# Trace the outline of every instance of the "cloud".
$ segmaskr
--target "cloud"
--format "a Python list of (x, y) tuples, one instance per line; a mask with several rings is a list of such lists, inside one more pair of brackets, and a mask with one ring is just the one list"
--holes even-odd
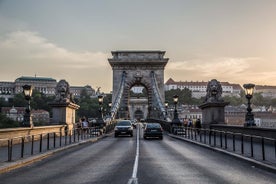
[[(200, 80), (207, 81), (214, 78), (223, 81), (242, 83), (254, 79), (255, 82), (259, 82), (274, 78), (276, 72), (272, 71), (268, 72), (267, 68), (259, 69), (261, 70), (256, 71), (256, 65), (264, 62), (262, 58), (257, 57), (235, 58), (224, 57), (216, 58), (211, 58), (205, 57), (207, 58), (201, 58), (188, 60), (184, 61), (170, 62), (167, 67), (168, 74), (176, 77), (176, 80), (190, 80), (197, 81), (195, 80), (202, 81)], [(259, 75), (261, 77), (255, 77)]]
[(71, 51), (56, 44), (49, 41), (38, 33), (29, 31), (15, 31), (0, 37), (0, 58), (1, 70), (0, 77), (1, 81), (12, 81), (21, 76), (34, 76), (35, 74), (38, 76), (52, 77), (58, 80), (63, 79), (67, 80), (72, 85), (84, 85), (88, 84), (92, 86), (101, 86), (103, 90), (109, 91), (111, 86), (110, 81), (112, 73), (111, 67), (109, 65), (107, 59), (109, 55), (103, 52), (78, 51)]
[(35, 32), (25, 31), (17, 31), (9, 34), (5, 36), (0, 38), (0, 52), (3, 57), (11, 61), (25, 61), (29, 62), (33, 64), (40, 65), (47, 61), (48, 66), (50, 64), (61, 66), (68, 68), (91, 68), (100, 67), (106, 64), (104, 61), (108, 61), (107, 60), (108, 55), (102, 52), (97, 52), (95, 53), (87, 51), (79, 52), (70, 51), (64, 48), (60, 47), (53, 43), (49, 41)]

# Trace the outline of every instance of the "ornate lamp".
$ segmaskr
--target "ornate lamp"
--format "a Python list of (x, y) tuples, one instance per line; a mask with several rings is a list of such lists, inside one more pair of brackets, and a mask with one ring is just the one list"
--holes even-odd
[(100, 106), (102, 106), (103, 102), (103, 95), (98, 95), (98, 101)]
[(110, 115), (111, 118), (111, 112), (112, 102), (110, 102), (108, 103)]
[(26, 85), (22, 86), (23, 90), (23, 94), (24, 94), (26, 101), (27, 99), (28, 104), (25, 110), (24, 119), (22, 125), (22, 126), (27, 127), (33, 127), (33, 121), (32, 123), (31, 113), (30, 102), (32, 94), (32, 89), (33, 89), (31, 85)]
[(180, 125), (180, 121), (178, 117), (177, 107), (178, 99), (178, 95), (174, 95), (173, 98), (174, 106), (175, 104), (174, 111), (174, 117), (172, 121), (172, 128), (171, 132), (174, 133), (176, 133), (175, 130), (176, 127)]
[(250, 84), (250, 83), (248, 84), (244, 84), (243, 86), (245, 90), (245, 95), (248, 101), (247, 113), (246, 114), (245, 118), (245, 122), (244, 126), (256, 126), (255, 122), (254, 121), (254, 114), (252, 112), (251, 103), (250, 101), (253, 96), (253, 95), (255, 84)]
[(100, 107), (99, 108), (100, 117), (98, 119), (99, 126), (102, 127), (104, 126), (103, 113), (103, 109), (102, 104), (103, 106), (103, 100), (104, 96), (102, 95), (98, 95), (98, 102)]
[(164, 104), (165, 105), (166, 115), (168, 115), (167, 108), (168, 110), (168, 102), (166, 100)]

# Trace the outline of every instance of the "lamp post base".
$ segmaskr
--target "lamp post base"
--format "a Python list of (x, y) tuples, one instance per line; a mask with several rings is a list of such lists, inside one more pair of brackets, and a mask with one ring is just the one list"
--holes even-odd
[(244, 127), (253, 127), (257, 125), (253, 122), (254, 123), (247, 122), (245, 124), (244, 122)]

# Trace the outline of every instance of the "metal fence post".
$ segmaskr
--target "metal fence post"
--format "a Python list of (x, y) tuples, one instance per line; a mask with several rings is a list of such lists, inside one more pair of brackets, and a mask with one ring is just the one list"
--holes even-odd
[(235, 134), (233, 132), (233, 150), (235, 153)]
[(244, 138), (242, 133), (241, 135), (241, 153), (243, 156), (244, 152)]
[(251, 134), (250, 138), (251, 150), (251, 157), (254, 157), (253, 146), (253, 138)]
[(21, 137), (21, 158), (25, 157), (24, 156), (24, 141), (25, 143), (24, 138), (26, 137)]
[(31, 155), (33, 155), (34, 147), (34, 135), (32, 135), (31, 144)]
[(263, 136), (261, 140), (262, 142), (262, 159), (265, 160), (265, 151), (264, 142), (264, 138)]

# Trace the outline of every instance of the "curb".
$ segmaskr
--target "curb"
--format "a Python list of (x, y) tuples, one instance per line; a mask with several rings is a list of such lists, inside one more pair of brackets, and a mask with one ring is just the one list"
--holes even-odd
[(259, 161), (255, 160), (251, 158), (240, 155), (236, 153), (231, 152), (215, 147), (205, 144), (195, 141), (182, 137), (177, 136), (172, 134), (166, 134), (169, 136), (173, 138), (188, 142), (195, 144), (202, 147), (222, 153), (229, 155), (238, 159), (240, 159), (249, 163), (251, 163), (263, 169), (273, 173), (276, 173), (276, 167), (272, 165), (269, 165)]
[(8, 172), (21, 167), (26, 166), (35, 162), (40, 161), (54, 154), (73, 147), (91, 142), (94, 143), (108, 136), (109, 135), (103, 135), (101, 136), (81, 141), (81, 142), (71, 144), (63, 147), (48, 151), (44, 153), (38, 155), (32, 156), (29, 157), (24, 159), (18, 160), (14, 162), (6, 162), (1, 166), (0, 167), (0, 174)]

